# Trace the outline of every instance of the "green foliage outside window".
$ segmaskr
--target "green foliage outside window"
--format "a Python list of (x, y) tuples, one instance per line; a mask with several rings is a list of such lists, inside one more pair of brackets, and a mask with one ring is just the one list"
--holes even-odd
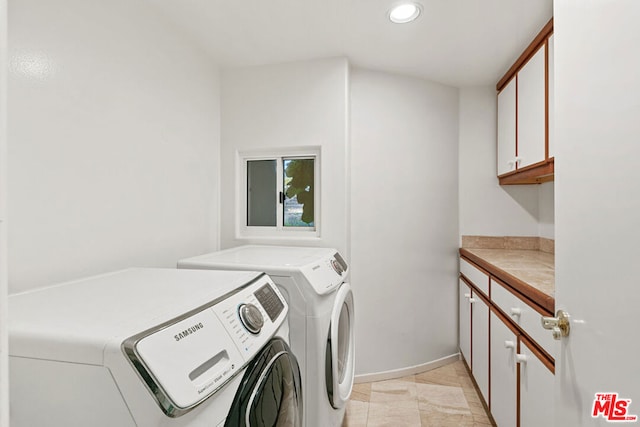
[(298, 203), (302, 206), (302, 210), (301, 221), (310, 225), (314, 222), (314, 159), (292, 159), (284, 161), (285, 169), (285, 196), (289, 199), (296, 198)]

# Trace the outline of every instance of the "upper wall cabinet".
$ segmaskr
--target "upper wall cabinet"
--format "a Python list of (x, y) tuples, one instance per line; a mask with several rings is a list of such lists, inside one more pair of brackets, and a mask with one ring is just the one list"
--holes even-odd
[(540, 183), (553, 180), (554, 173), (553, 144), (553, 136), (550, 132), (553, 116), (552, 107), (553, 69), (553, 19), (543, 29), (505, 75), (497, 84), (498, 95), (497, 134), (497, 172), (500, 185)]

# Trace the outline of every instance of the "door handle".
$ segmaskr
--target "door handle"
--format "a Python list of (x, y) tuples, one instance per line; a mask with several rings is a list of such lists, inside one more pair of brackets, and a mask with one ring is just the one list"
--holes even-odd
[(543, 328), (552, 331), (553, 337), (555, 340), (559, 340), (563, 337), (569, 336), (570, 332), (570, 315), (563, 310), (558, 310), (555, 317), (541, 317), (541, 323)]

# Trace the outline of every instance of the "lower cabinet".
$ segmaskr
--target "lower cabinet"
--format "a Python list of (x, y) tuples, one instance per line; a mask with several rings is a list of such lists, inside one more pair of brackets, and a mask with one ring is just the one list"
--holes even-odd
[[(555, 341), (547, 339), (551, 332), (543, 330), (539, 320), (541, 315), (514, 294), (506, 290), (505, 285), (491, 277), (488, 289), (480, 288), (463, 273), (459, 281), (459, 316), (460, 350), (470, 369), (473, 377), (498, 427), (553, 427), (553, 405), (554, 375), (553, 356)], [(467, 269), (476, 267), (470, 264)]]
[(491, 371), (491, 394), (490, 407), (491, 413), (498, 427), (536, 427), (553, 425), (553, 400), (554, 372), (539, 351), (534, 350), (535, 346), (525, 337), (519, 334), (513, 326), (507, 323), (492, 309), (490, 326), (491, 330), (490, 339), (491, 357), (490, 361)]
[(471, 297), (471, 289), (461, 278), (459, 281), (459, 345), (461, 354), (469, 366), (471, 366), (471, 305), (470, 301)]
[(472, 288), (460, 278), (459, 285), (459, 344), (460, 350), (471, 371), (485, 401), (489, 403), (489, 343), (487, 339), (489, 332), (489, 306), (479, 292)]
[(472, 355), (471, 368), (473, 376), (485, 401), (489, 403), (489, 342), (488, 338), (489, 334), (489, 307), (476, 291), (472, 291), (471, 309), (472, 347)]
[(519, 355), (522, 360), (519, 364), (520, 366), (520, 427), (528, 427), (553, 426), (553, 404), (554, 374), (550, 369), (533, 350), (534, 346), (525, 340), (521, 340)]
[(516, 333), (501, 320), (492, 309), (490, 326), (491, 330), (490, 346), (491, 354), (490, 366), (491, 370), (491, 413), (498, 427), (515, 427), (517, 423), (517, 383), (516, 356), (518, 341)]

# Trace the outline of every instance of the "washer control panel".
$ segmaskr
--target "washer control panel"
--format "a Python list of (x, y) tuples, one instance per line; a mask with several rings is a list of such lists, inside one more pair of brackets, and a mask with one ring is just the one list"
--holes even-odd
[(241, 304), (238, 309), (239, 318), (242, 324), (246, 330), (253, 334), (259, 334), (264, 324), (264, 318), (261, 312), (255, 305), (250, 303), (246, 304)]
[(241, 353), (248, 359), (252, 357), (273, 335), (284, 321), (287, 311), (287, 306), (283, 296), (269, 276), (263, 275), (254, 284), (213, 307), (214, 311), (221, 321)]
[(275, 321), (280, 314), (284, 309), (284, 305), (279, 295), (275, 292), (273, 288), (267, 284), (263, 286), (254, 293), (254, 294), (265, 310), (271, 321)]
[(147, 385), (166, 415), (175, 416), (176, 412), (181, 413), (198, 404), (214, 393), (236, 375), (275, 334), (286, 319), (288, 306), (284, 298), (269, 276), (262, 274), (244, 288), (220, 301), (213, 301), (185, 315), (157, 327), (155, 331), (141, 334), (140, 338), (132, 337), (123, 343), (123, 348)]

